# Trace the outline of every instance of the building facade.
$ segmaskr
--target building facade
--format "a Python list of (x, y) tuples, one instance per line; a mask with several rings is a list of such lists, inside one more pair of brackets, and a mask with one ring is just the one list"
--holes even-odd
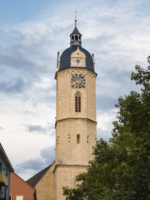
[(10, 198), (9, 189), (10, 191), (10, 172), (13, 172), (14, 171), (12, 166), (7, 156), (7, 155), (2, 146), (0, 142), (0, 200), (9, 200)]
[(36, 194), (35, 189), (28, 184), (21, 178), (16, 174), (15, 173), (11, 173), (10, 176), (10, 192), (11, 200), (36, 200)]

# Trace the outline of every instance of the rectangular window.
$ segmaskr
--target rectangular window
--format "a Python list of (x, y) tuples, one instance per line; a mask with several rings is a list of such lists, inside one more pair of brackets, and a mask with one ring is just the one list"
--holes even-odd
[(80, 142), (80, 134), (77, 134), (77, 144), (81, 143)]
[(24, 196), (22, 195), (16, 195), (16, 200), (23, 200), (24, 198)]
[(2, 172), (2, 163), (0, 163), (0, 172)]

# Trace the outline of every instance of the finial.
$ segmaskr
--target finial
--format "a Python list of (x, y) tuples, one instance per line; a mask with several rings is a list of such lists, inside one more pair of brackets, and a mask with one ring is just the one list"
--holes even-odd
[(77, 11), (75, 11), (75, 20), (74, 18), (75, 23), (75, 27), (76, 27), (77, 21)]

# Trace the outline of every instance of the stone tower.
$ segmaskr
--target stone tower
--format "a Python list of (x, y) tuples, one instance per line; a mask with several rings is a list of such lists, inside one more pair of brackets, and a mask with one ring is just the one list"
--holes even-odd
[(70, 47), (63, 52), (60, 57), (58, 52), (57, 63), (56, 82), (57, 84), (56, 89), (57, 91), (56, 98), (57, 99), (56, 106), (56, 165), (54, 171), (54, 177), (55, 199), (58, 200), (64, 200), (63, 191), (64, 186), (74, 187), (76, 183), (75, 182), (75, 177), (81, 172), (85, 171), (88, 165), (88, 161), (92, 159), (92, 148), (96, 142), (96, 137), (97, 133), (96, 128), (97, 123), (96, 120), (96, 75), (94, 67), (95, 64), (94, 59), (94, 55), (92, 55), (86, 50), (81, 46), (82, 42), (82, 36), (78, 30), (76, 24), (78, 19), (75, 19), (75, 27), (73, 31), (70, 35)]

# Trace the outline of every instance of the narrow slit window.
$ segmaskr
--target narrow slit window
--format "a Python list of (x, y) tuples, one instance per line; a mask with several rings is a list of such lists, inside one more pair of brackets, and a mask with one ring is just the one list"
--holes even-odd
[(81, 97), (79, 93), (77, 93), (75, 97), (75, 112), (81, 112)]
[(80, 134), (77, 134), (77, 144), (81, 143), (80, 142)]

